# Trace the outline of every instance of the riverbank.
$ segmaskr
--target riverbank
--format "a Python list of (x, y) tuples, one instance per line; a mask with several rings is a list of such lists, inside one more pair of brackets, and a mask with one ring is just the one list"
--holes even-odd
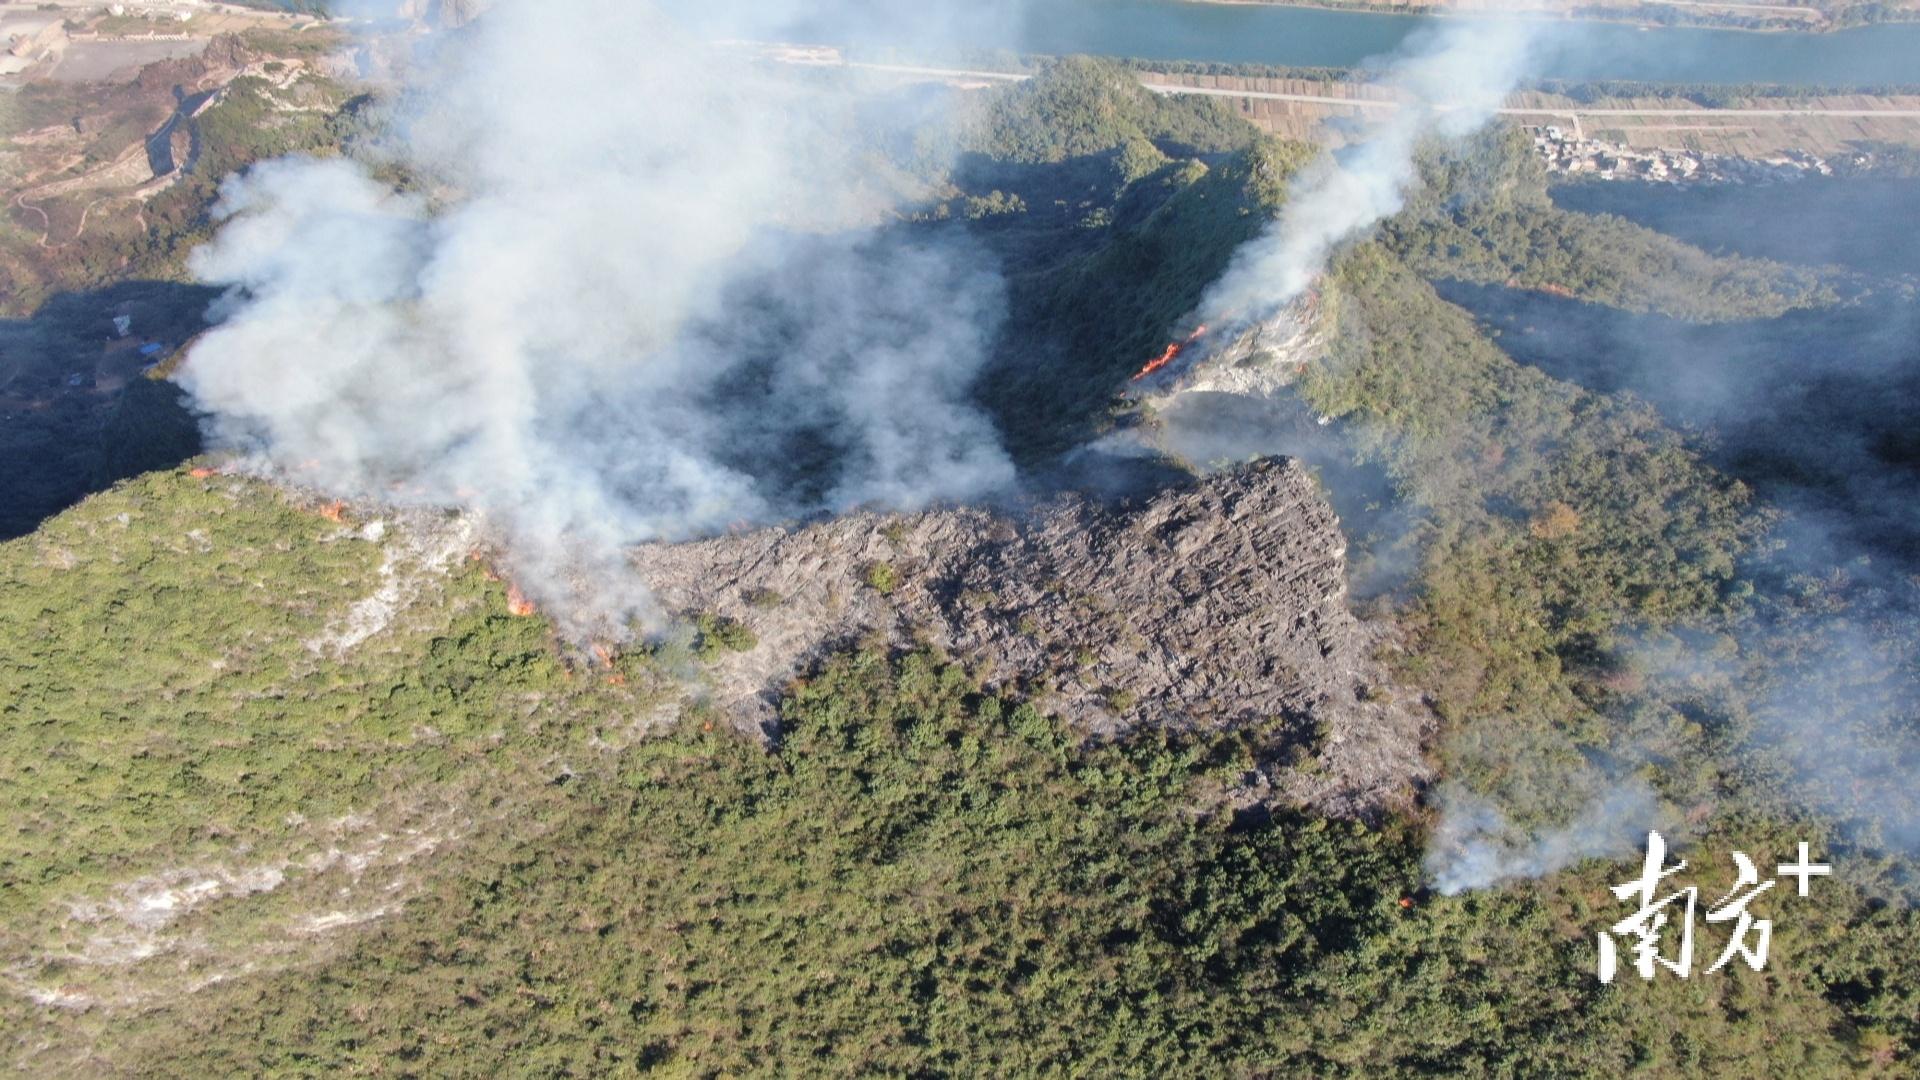
[(1425, 3), (1387, 0), (1177, 0), (1181, 3), (1207, 6), (1261, 8), (1293, 8), (1418, 19), (1503, 16), (1636, 27), (1641, 29), (1686, 28), (1769, 34), (1819, 34), (1868, 26), (1920, 22), (1920, 3), (1902, 9), (1875, 4), (1843, 8), (1836, 14), (1817, 7), (1783, 4), (1712, 3), (1707, 0), (1635, 0), (1624, 2), (1557, 3), (1545, 0), (1524, 7), (1495, 10), (1453, 0), (1429, 0)]
[[(1801, 97), (1773, 103), (1757, 98), (1723, 106), (1703, 106), (1687, 98), (1671, 95), (1597, 96), (1583, 99), (1538, 88), (1512, 93), (1496, 112), (1527, 127), (1562, 126), (1576, 138), (1593, 138), (1641, 151), (1675, 151), (1764, 161), (1797, 152), (1841, 159), (1879, 147), (1920, 148), (1920, 94), (1891, 95), (1837, 94)], [(1328, 121), (1375, 115), (1397, 107), (1389, 90), (1369, 83), (1291, 78), (1244, 77), (1156, 71), (1135, 67), (1143, 82), (1157, 92), (1211, 96), (1229, 101), (1236, 112), (1265, 131), (1288, 138), (1339, 142), (1345, 137), (1343, 126)]]
[[(1785, 99), (1774, 105), (1761, 97), (1723, 106), (1704, 106), (1685, 96), (1646, 94), (1581, 98), (1537, 88), (1516, 91), (1495, 112), (1543, 136), (1557, 127), (1571, 140), (1592, 142), (1594, 151), (1618, 146), (1622, 158), (1660, 160), (1668, 173), (1685, 177), (1717, 159), (1793, 164), (1803, 156), (1855, 166), (1890, 150), (1903, 157), (1920, 152), (1920, 93), (1873, 95), (1838, 92)], [(1240, 76), (1154, 70), (1146, 60), (1127, 63), (1148, 89), (1167, 94), (1221, 98), (1238, 115), (1267, 133), (1298, 140), (1341, 145), (1354, 134), (1353, 122), (1390, 112), (1399, 106), (1390, 89), (1376, 84), (1330, 77)], [(992, 65), (945, 66), (859, 58), (827, 46), (738, 43), (768, 61), (809, 66), (844, 67), (886, 77), (942, 82), (963, 90), (1030, 78), (1030, 70), (995, 70)], [(1694, 161), (1693, 171), (1680, 164), (1682, 158)], [(1596, 160), (1593, 172), (1608, 170)]]
[[(1035, 54), (1084, 54), (1175, 62), (1252, 63), (1291, 67), (1350, 68), (1405, 47), (1409, 38), (1436, 24), (1436, 17), (1278, 5), (1193, 3), (1188, 0), (1111, 0), (1095, 5), (1059, 0), (1034, 0), (1016, 25), (991, 24), (948, 38), (951, 47)], [(1555, 21), (1546, 24), (1578, 32), (1547, 34), (1526, 75), (1540, 81), (1815, 85), (1829, 87), (1876, 87), (1920, 83), (1920, 23), (1892, 24), (1817, 34), (1746, 33), (1726, 30), (1666, 27), (1648, 30), (1628, 25)], [(849, 44), (912, 46), (910, 38), (877, 35)], [(832, 43), (834, 35), (825, 29), (815, 40)]]

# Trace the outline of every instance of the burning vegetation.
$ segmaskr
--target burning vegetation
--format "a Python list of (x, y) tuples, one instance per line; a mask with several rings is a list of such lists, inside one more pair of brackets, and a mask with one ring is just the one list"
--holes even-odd
[(519, 617), (529, 617), (537, 614), (537, 607), (533, 601), (525, 595), (517, 585), (510, 582), (507, 589), (507, 606), (510, 614)]
[(1132, 377), (1132, 381), (1139, 381), (1164, 368), (1183, 353), (1186, 349), (1206, 334), (1208, 327), (1203, 324), (1198, 326), (1182, 340), (1170, 342), (1160, 354), (1151, 360)]

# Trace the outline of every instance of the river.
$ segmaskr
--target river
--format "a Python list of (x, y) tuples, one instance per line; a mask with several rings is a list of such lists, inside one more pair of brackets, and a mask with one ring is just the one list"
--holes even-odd
[[(1346, 12), (1270, 5), (1189, 3), (1181, 0), (1030, 0), (1018, 19), (975, 18), (944, 30), (942, 45), (1048, 54), (1085, 53), (1112, 56), (1302, 66), (1351, 67), (1368, 57), (1392, 51), (1407, 37), (1441, 20), (1431, 17)], [(1750, 32), (1554, 20), (1574, 40), (1541, 57), (1532, 74), (1537, 78), (1642, 80), (1672, 82), (1817, 84), (1843, 86), (1920, 83), (1920, 24), (1880, 25), (1824, 34)], [(808, 40), (839, 44), (848, 42), (831, 27), (817, 25)], [(870, 38), (854, 44), (905, 44), (916, 36), (898, 29), (890, 41)]]

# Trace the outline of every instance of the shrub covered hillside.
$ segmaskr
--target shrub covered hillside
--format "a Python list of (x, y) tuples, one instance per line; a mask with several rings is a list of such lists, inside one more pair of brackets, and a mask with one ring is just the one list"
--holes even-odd
[[(267, 487), (175, 472), (103, 494), (0, 552), (6, 679), (22, 691), (3, 715), (5, 1025), (9, 1066), (31, 1075), (392, 1072), (424, 1076), (496, 1071), (592, 1076), (650, 1066), (683, 1073), (1210, 1074), (1412, 1075), (1455, 1072), (1682, 1075), (1765, 1059), (1810, 1075), (1868, 1070), (1910, 1039), (1914, 923), (1850, 887), (1827, 890), (1777, 929), (1770, 977), (1600, 988), (1587, 968), (1609, 864), (1458, 899), (1421, 893), (1417, 831), (1278, 815), (1240, 819), (1208, 809), (1249, 761), (1238, 739), (1083, 744), (1030, 707), (985, 695), (964, 672), (929, 656), (843, 656), (788, 692), (783, 740), (775, 751), (695, 713), (646, 738), (652, 659), (622, 660), (623, 686), (560, 661), (538, 618), (515, 618), (480, 566), (398, 538), (435, 523), (337, 522)], [(350, 619), (397, 587), (392, 626), (355, 643)], [(1751, 824), (1743, 842), (1778, 838)]]
[[(148, 469), (170, 467), (199, 450), (198, 429), (170, 385), (138, 377), (146, 343), (170, 352), (204, 329), (215, 290), (189, 284), (185, 257), (213, 233), (211, 210), (223, 178), (260, 160), (291, 153), (333, 154), (362, 126), (363, 99), (308, 69), (280, 85), (250, 74), (228, 84), (196, 121), (197, 162), (168, 185), (136, 199), (129, 188), (87, 187), (65, 194), (38, 192), (31, 202), (42, 217), (18, 208), (0, 219), (0, 458), (22, 466), (0, 470), (0, 538), (18, 536), (89, 491)], [(0, 134), (24, 133), (5, 153), (36, 139), (35, 131), (86, 128), (69, 173), (109, 173), (116, 157), (139, 154), (150, 117), (129, 89), (65, 83), (34, 83), (0, 102)], [(294, 40), (247, 39), (260, 55), (310, 56), (338, 41), (331, 31), (318, 30)], [(34, 181), (52, 189), (78, 182), (75, 176), (49, 174)], [(181, 77), (162, 63), (148, 79)], [(113, 325), (116, 314), (130, 318), (128, 337)], [(149, 94), (165, 97), (165, 81)]]
[(1338, 329), (1325, 361), (1306, 371), (1299, 392), (1319, 413), (1341, 418), (1359, 455), (1382, 464), (1419, 524), (1420, 565), (1401, 619), (1419, 635), (1411, 673), (1462, 737), (1451, 743), (1451, 773), (1526, 810), (1569, 810), (1594, 793), (1573, 778), (1597, 780), (1587, 762), (1594, 752), (1662, 759), (1672, 800), (1691, 809), (1725, 793), (1715, 776), (1731, 748), (1697, 727), (1644, 731), (1609, 713), (1613, 651), (1634, 631), (1722, 614), (1748, 592), (1738, 569), (1770, 518), (1743, 486), (1715, 472), (1647, 406), (1577, 388), (1512, 361), (1480, 332), (1469, 315), (1439, 299), (1430, 286), (1379, 246), (1365, 244), (1345, 255), (1329, 282), (1340, 297)]
[[(151, 471), (88, 497), (0, 548), (0, 1022), (2, 1067), (30, 1076), (328, 1075), (1505, 1076), (1905, 1076), (1920, 1053), (1920, 934), (1901, 860), (1864, 845), (1799, 805), (1740, 723), (1658, 698), (1621, 657), (1640, 636), (1722, 629), (1757, 603), (1745, 570), (1777, 516), (1648, 407), (1519, 365), (1429, 282), (1439, 277), (1565, 285), (1594, 302), (1697, 318), (1830, 302), (1825, 276), (1715, 257), (1656, 233), (1543, 205), (1525, 164), (1494, 144), (1484, 168), (1437, 156), (1406, 215), (1340, 253), (1325, 282), (1326, 350), (1293, 385), (1330, 444), (1392, 481), (1379, 499), (1406, 513), (1409, 577), (1372, 612), (1395, 629), (1391, 661), (1439, 714), (1434, 752), (1449, 780), (1497, 799), (1521, 824), (1558, 823), (1616, 777), (1646, 783), (1708, 894), (1727, 881), (1735, 848), (1767, 864), (1803, 839), (1843, 856), (1806, 899), (1780, 897), (1767, 970), (1598, 983), (1593, 935), (1623, 914), (1608, 890), (1634, 867), (1602, 859), (1452, 897), (1429, 893), (1423, 863), (1434, 810), (1373, 822), (1320, 819), (1243, 798), (1260, 731), (1088, 739), (949, 656), (851, 642), (781, 690), (779, 738), (740, 733), (697, 692), (731, 650), (753, 645), (741, 626), (695, 612), (683, 634), (616, 655), (563, 644), (496, 579), (471, 523), (454, 514), (363, 510), (198, 467)], [(965, 154), (905, 230), (964, 230), (1008, 271), (1010, 318), (979, 392), (1025, 463), (1045, 466), (1107, 424), (1127, 375), (1172, 335), (1237, 245), (1271, 221), (1310, 148), (1263, 139), (1212, 102), (1158, 99), (1099, 63), (1072, 61), (979, 97), (947, 138)], [(864, 565), (861, 588), (893, 596), (909, 569)], [(1696, 954), (1718, 955), (1727, 927), (1698, 925)], [(1616, 259), (1616, 240), (1660, 257)]]
[(934, 218), (965, 217), (970, 232), (1000, 259), (1009, 278), (1011, 311), (995, 359), (977, 388), (1016, 453), (1032, 464), (1081, 444), (1105, 423), (1117, 386), (1163, 343), (1171, 325), (1189, 313), (1240, 243), (1253, 236), (1284, 197), (1286, 178), (1313, 153), (1311, 147), (1268, 139), (1213, 98), (1155, 95), (1118, 62), (1077, 57), (1051, 62), (1027, 81), (972, 100), (947, 136), (958, 153), (949, 182), (961, 194), (937, 208)]
[(1423, 183), (1407, 211), (1386, 224), (1382, 239), (1425, 275), (1489, 284), (1505, 284), (1622, 308), (1705, 322), (1774, 316), (1791, 309), (1834, 302), (1836, 290), (1850, 284), (1844, 277), (1764, 259), (1709, 255), (1695, 246), (1616, 216), (1562, 210), (1548, 196), (1544, 169), (1521, 129), (1498, 127), (1456, 146), (1432, 149), (1423, 162)]
[[(0, 217), (0, 266), (12, 279), (10, 288), (0, 293), (0, 317), (25, 317), (64, 291), (97, 288), (136, 278), (184, 281), (186, 254), (212, 235), (211, 207), (223, 178), (257, 161), (287, 154), (332, 154), (363, 127), (362, 111), (367, 102), (340, 84), (309, 69), (283, 87), (251, 74), (233, 80), (198, 120), (199, 158), (174, 184), (137, 203), (137, 213), (124, 201), (80, 218), (88, 199), (43, 196), (51, 221), (25, 214)], [(98, 86), (38, 82), (20, 91), (15, 100), (0, 104), (0, 120), (14, 120), (19, 131), (73, 123), (74, 116), (100, 111)], [(82, 167), (95, 171), (140, 142), (144, 132), (142, 117), (109, 110), (110, 125), (103, 131), (89, 130)], [(300, 56), (338, 43), (329, 32), (319, 31), (298, 42), (289, 37), (248, 41), (268, 55)]]

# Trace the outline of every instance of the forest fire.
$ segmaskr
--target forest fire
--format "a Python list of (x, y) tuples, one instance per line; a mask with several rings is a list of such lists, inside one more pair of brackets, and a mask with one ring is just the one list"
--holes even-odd
[(507, 592), (508, 610), (511, 615), (524, 617), (536, 614), (537, 608), (533, 601), (522, 592), (517, 585), (509, 583)]
[(1199, 325), (1184, 340), (1169, 343), (1161, 354), (1150, 361), (1132, 377), (1132, 381), (1138, 381), (1162, 369), (1179, 356), (1186, 348), (1205, 334), (1207, 330), (1206, 325)]

